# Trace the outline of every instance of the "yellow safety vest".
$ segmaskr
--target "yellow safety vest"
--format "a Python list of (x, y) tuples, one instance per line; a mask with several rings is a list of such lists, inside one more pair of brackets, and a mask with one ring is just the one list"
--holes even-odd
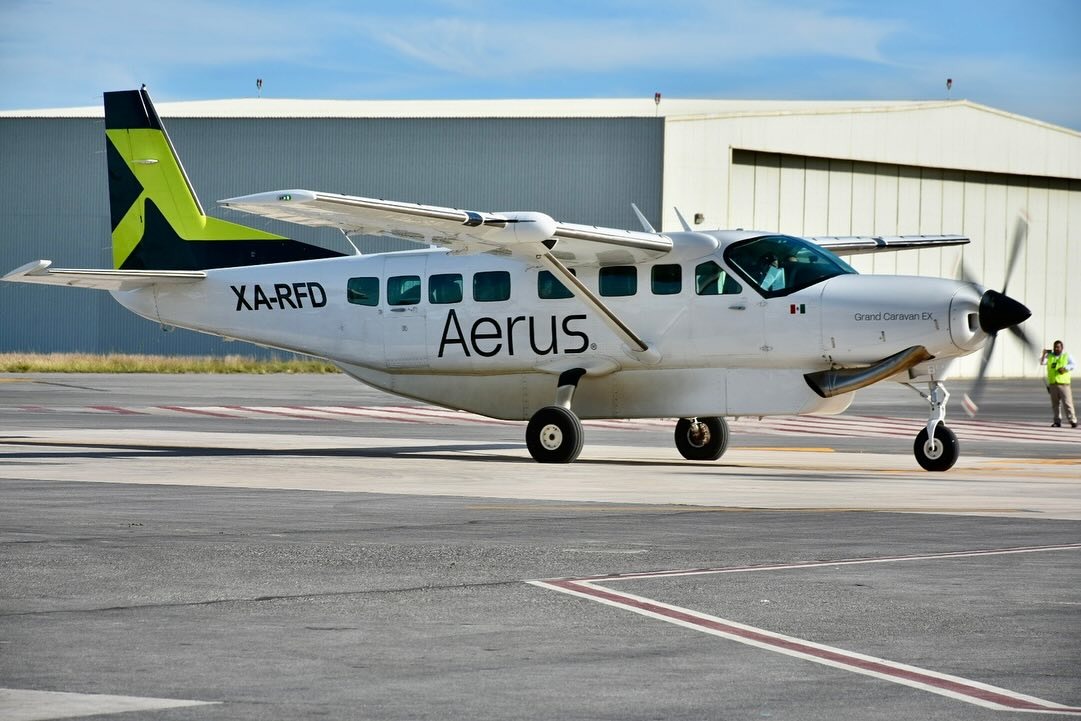
[(1067, 366), (1069, 362), (1069, 357), (1068, 353), (1064, 352), (1059, 355), (1049, 354), (1047, 357), (1047, 380), (1048, 384), (1070, 384), (1071, 380), (1071, 375), (1069, 371), (1062, 373), (1058, 373), (1059, 368)]

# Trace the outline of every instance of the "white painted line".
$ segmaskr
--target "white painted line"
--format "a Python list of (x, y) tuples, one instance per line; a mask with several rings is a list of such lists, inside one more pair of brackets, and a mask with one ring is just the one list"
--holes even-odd
[(44, 721), (104, 714), (144, 711), (217, 704), (218, 702), (111, 695), (72, 693), (0, 688), (0, 717), (6, 721)]
[(796, 638), (647, 598), (617, 591), (597, 585), (620, 581), (701, 575), (786, 570), (850, 565), (952, 559), (1081, 549), (1080, 543), (870, 558), (721, 568), (691, 569), (596, 576), (586, 578), (528, 581), (530, 584), (630, 611), (637, 614), (777, 653), (919, 689), (976, 705), (997, 710), (1081, 716), (1081, 707), (1071, 707), (984, 683)]
[(900, 562), (909, 561), (938, 560), (1068, 550), (1081, 550), (1081, 543), (971, 550), (966, 551), (836, 560), (730, 567), (672, 570), (586, 577), (567, 580), (609, 583), (626, 580), (635, 580), (681, 576), (722, 574), (799, 569)]

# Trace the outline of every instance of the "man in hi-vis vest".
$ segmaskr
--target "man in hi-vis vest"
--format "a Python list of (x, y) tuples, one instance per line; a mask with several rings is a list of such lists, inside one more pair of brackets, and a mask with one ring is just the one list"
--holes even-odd
[(1039, 363), (1046, 366), (1047, 373), (1046, 380), (1053, 410), (1053, 427), (1061, 427), (1060, 403), (1065, 409), (1067, 418), (1072, 427), (1076, 428), (1078, 424), (1072, 400), (1071, 383), (1071, 372), (1075, 367), (1074, 361), (1064, 350), (1064, 346), (1062, 340), (1055, 340), (1051, 350), (1044, 349)]

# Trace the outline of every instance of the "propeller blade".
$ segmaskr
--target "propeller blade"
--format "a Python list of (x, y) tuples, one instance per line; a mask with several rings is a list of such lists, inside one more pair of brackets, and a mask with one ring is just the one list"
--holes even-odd
[(1023, 213), (1017, 219), (1011, 244), (1010, 256), (1007, 264), (1005, 280), (1003, 284), (1002, 293), (1005, 294), (1010, 280), (1013, 274), (1018, 257), (1026, 239), (1028, 230), (1028, 223)]
[(986, 374), (997, 337), (992, 335), (984, 350), (981, 360), (979, 371), (970, 393), (966, 393), (963, 398), (963, 406), (967, 414), (971, 417), (975, 416), (982, 398), (986, 384)]
[(1019, 325), (1015, 325), (1010, 327), (1008, 330), (1021, 342), (1026, 351), (1034, 355), (1036, 352), (1036, 345), (1027, 335)]
[(979, 286), (979, 284), (962, 259), (960, 262), (959, 279), (964, 283), (975, 286)]

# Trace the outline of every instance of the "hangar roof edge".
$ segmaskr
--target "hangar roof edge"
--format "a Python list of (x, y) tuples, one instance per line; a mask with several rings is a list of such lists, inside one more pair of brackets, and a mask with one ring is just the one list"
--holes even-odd
[[(164, 118), (380, 118), (393, 119), (416, 118), (592, 118), (663, 117), (671, 121), (690, 121), (714, 117), (743, 117), (761, 115), (805, 115), (907, 112), (945, 108), (963, 108), (990, 113), (1081, 137), (1079, 131), (965, 100), (911, 101), (853, 100), (810, 101), (806, 100), (766, 100), (664, 99), (658, 104), (651, 99), (619, 98), (452, 100), (345, 100), (242, 98), (216, 100), (156, 102), (159, 113)], [(0, 117), (45, 118), (94, 118), (103, 116), (102, 106), (0, 111)]]

